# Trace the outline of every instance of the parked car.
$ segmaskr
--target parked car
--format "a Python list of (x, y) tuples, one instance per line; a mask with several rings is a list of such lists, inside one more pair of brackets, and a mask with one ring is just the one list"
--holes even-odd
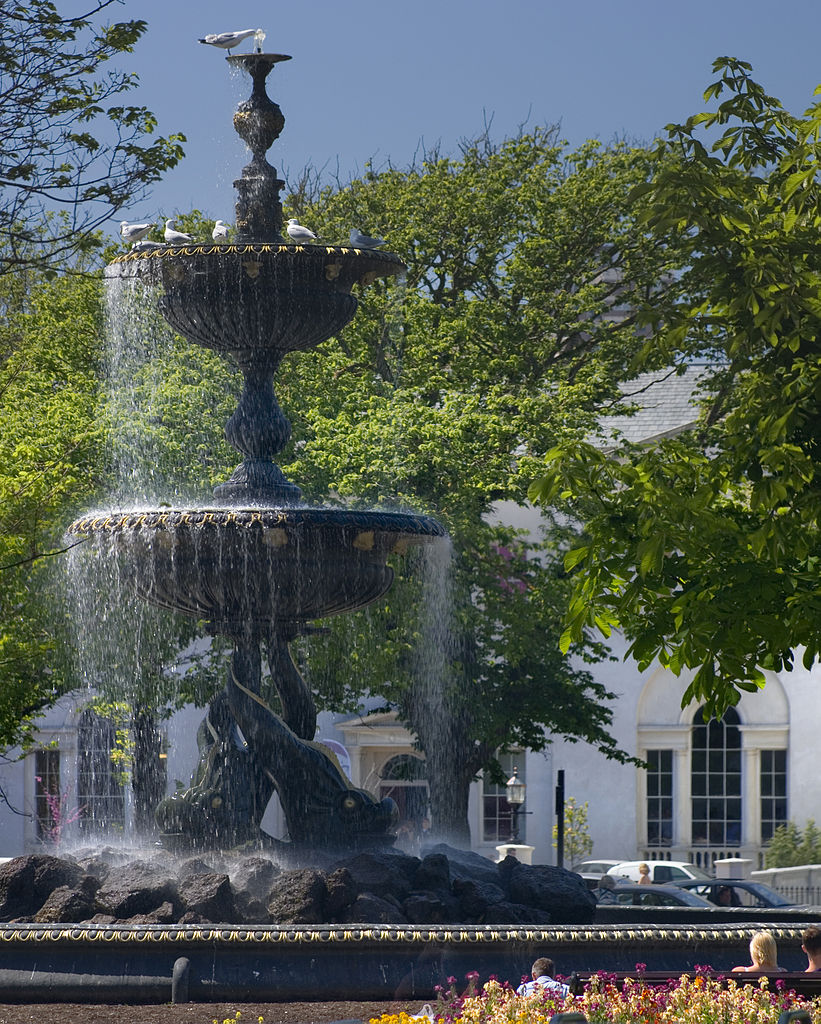
[(701, 880), (687, 880), (677, 881), (673, 883), (684, 890), (695, 893), (717, 906), (744, 907), (792, 907), (797, 906), (787, 900), (770, 887), (760, 882), (742, 879), (714, 879), (708, 882)]
[(595, 860), (585, 860), (574, 865), (571, 869), (575, 873), (580, 874), (587, 884), (588, 888), (595, 888), (598, 884), (602, 876), (608, 872), (611, 867), (621, 862), (615, 859), (597, 859)]
[(613, 889), (595, 889), (597, 903), (626, 906), (663, 907), (692, 907), (715, 912), (715, 907), (704, 898), (686, 889), (670, 884), (638, 884), (625, 883), (616, 885)]
[(650, 869), (650, 878), (653, 883), (675, 883), (691, 879), (695, 880), (712, 881), (711, 876), (695, 865), (687, 862), (660, 860), (637, 861), (622, 861), (608, 869), (607, 873), (617, 879), (625, 879), (632, 882), (638, 882), (640, 877), (639, 866), (646, 863)]

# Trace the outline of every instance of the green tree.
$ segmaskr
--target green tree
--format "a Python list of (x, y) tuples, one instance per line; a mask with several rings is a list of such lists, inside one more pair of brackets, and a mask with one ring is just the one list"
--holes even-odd
[(143, 198), (152, 184), (181, 159), (183, 136), (155, 137), (156, 119), (145, 107), (124, 104), (122, 96), (138, 85), (137, 75), (105, 66), (131, 51), (147, 27), (143, 20), (97, 24), (116, 0), (93, 0), (87, 14), (64, 18), (52, 0), (0, 0), (0, 274), (22, 267), (33, 266), (59, 272), (73, 255), (98, 248), (97, 229), (124, 207)]
[[(593, 849), (593, 843), (588, 831), (588, 801), (578, 806), (574, 797), (570, 797), (565, 801), (564, 816), (564, 851), (567, 862), (572, 866), (591, 854)], [(552, 834), (554, 849), (558, 844), (558, 826), (554, 824)]]
[[(716, 717), (744, 691), (763, 686), (762, 668), (789, 669), (798, 655), (809, 668), (821, 652), (821, 606), (817, 581), (821, 551), (819, 451), (821, 412), (821, 356), (817, 342), (821, 325), (821, 257), (816, 241), (821, 221), (821, 183), (819, 179), (821, 107), (817, 101), (801, 116), (792, 115), (750, 77), (750, 64), (724, 57), (713, 65), (718, 76), (704, 95), (716, 108), (668, 128), (668, 138), (657, 147), (659, 166), (651, 181), (635, 192), (644, 230), (659, 242), (672, 234), (688, 253), (677, 302), (652, 292), (642, 314), (653, 333), (634, 364), (636, 370), (666, 366), (683, 369), (696, 358), (712, 365), (701, 385), (701, 417), (694, 430), (649, 449), (616, 443), (610, 451), (565, 437), (547, 457), (547, 469), (531, 490), (532, 497), (546, 504), (563, 502), (585, 526), (585, 537), (567, 555), (566, 566), (575, 573), (576, 589), (568, 620), (567, 643), (595, 622), (605, 629), (618, 622), (632, 639), (631, 653), (643, 667), (656, 660), (673, 671), (696, 670), (683, 701), (702, 701)], [(711, 147), (698, 137), (707, 130)]]
[[(561, 567), (562, 527), (544, 518), (545, 534), (513, 529), (503, 521), (512, 508), (522, 511), (526, 487), (542, 457), (567, 431), (593, 429), (597, 405), (614, 397), (615, 385), (641, 344), (630, 307), (639, 305), (674, 265), (675, 252), (638, 231), (627, 194), (650, 173), (651, 157), (644, 150), (590, 143), (571, 152), (550, 131), (535, 131), (493, 146), (485, 138), (465, 145), (457, 158), (431, 154), (419, 167), (370, 171), (346, 188), (292, 198), (292, 211), (327, 241), (345, 240), (352, 225), (383, 236), (408, 265), (407, 279), (397, 284), (378, 282), (361, 295), (357, 317), (341, 336), (290, 361), (280, 373), (279, 397), (294, 421), (294, 444), (286, 451), (285, 468), (311, 499), (411, 507), (434, 513), (447, 524), (454, 550), (447, 592), (433, 575), (411, 587), (397, 583), (389, 596), (365, 614), (330, 623), (331, 636), (308, 639), (310, 683), (328, 706), (342, 707), (352, 695), (379, 694), (395, 706), (427, 755), (435, 827), (465, 837), (469, 783), (482, 768), (494, 773), (496, 752), (516, 744), (539, 750), (553, 733), (588, 740), (615, 757), (623, 756), (608, 733), (610, 696), (583, 667), (604, 652), (586, 636), (580, 636), (569, 660), (557, 650), (568, 585)], [(450, 636), (443, 635), (441, 611), (429, 616), (446, 649), (438, 664), (423, 660), (424, 610), (452, 608)]]
[(790, 867), (821, 862), (821, 834), (811, 818), (807, 823), (803, 831), (794, 823), (790, 822), (780, 826), (775, 831), (765, 854), (765, 867), (769, 868)]
[(65, 620), (55, 605), (57, 582), (52, 559), (42, 558), (43, 553), (64, 550), (62, 535), (71, 510), (93, 492), (99, 475), (100, 432), (94, 422), (97, 408), (100, 324), (99, 283), (84, 275), (66, 277), (20, 290), (17, 275), (0, 276), (0, 287), (7, 300), (0, 335), (12, 350), (0, 366), (0, 627), (0, 745), (9, 746), (30, 735), (33, 716), (73, 682)]

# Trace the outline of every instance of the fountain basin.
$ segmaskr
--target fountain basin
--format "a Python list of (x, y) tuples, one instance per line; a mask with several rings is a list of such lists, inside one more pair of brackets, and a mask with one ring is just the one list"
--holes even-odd
[(396, 275), (406, 267), (396, 254), (348, 246), (300, 245), (284, 243), (194, 244), (187, 246), (163, 246), (145, 251), (131, 251), (116, 258), (105, 270), (106, 278), (138, 278), (164, 289), (158, 307), (173, 329), (192, 341), (225, 354), (284, 353), (314, 347), (343, 328), (352, 319), (358, 304), (350, 289), (358, 283), (366, 286), (378, 278)]
[(67, 531), (73, 536), (95, 539), (112, 552), (139, 596), (157, 605), (210, 621), (216, 631), (233, 632), (237, 626), (278, 624), (286, 629), (310, 620), (361, 608), (382, 596), (392, 584), (393, 571), (387, 563), (389, 556), (446, 535), (443, 527), (431, 517), (394, 512), (296, 507), (233, 509), (153, 509), (86, 516), (74, 522)]

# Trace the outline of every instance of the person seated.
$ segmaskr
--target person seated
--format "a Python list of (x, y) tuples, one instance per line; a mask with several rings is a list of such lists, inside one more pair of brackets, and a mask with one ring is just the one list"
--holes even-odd
[(639, 864), (638, 870), (639, 874), (638, 884), (652, 884), (652, 880), (650, 876), (650, 870), (649, 865), (643, 862), (644, 863)]
[(540, 957), (531, 966), (532, 980), (522, 983), (516, 990), (517, 995), (524, 996), (531, 995), (538, 991), (546, 991), (563, 996), (569, 995), (569, 986), (555, 980), (552, 976), (554, 969), (553, 961), (547, 957)]
[(802, 949), (807, 956), (808, 960), (808, 965), (804, 973), (821, 972), (821, 929), (812, 925), (802, 932)]
[(618, 902), (615, 893), (616, 882), (613, 876), (605, 873), (602, 876), (596, 888), (592, 890), (598, 904), (614, 904)]
[(732, 968), (733, 972), (783, 972), (785, 969), (777, 965), (777, 945), (774, 937), (770, 932), (762, 931), (754, 934), (750, 942), (749, 950), (752, 963), (748, 966), (737, 966)]

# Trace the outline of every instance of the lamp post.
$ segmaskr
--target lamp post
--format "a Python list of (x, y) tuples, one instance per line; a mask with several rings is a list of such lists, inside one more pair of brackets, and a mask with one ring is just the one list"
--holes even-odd
[(518, 817), (521, 807), (525, 800), (526, 788), (526, 784), (518, 778), (518, 767), (514, 766), (513, 774), (506, 784), (506, 797), (509, 804), (512, 808), (513, 815), (512, 822), (512, 842), (519, 843), (518, 826)]

